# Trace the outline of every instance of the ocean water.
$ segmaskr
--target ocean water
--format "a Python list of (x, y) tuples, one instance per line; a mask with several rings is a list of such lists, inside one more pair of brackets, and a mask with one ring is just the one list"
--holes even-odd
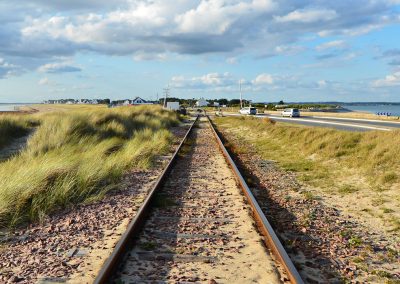
[(0, 112), (9, 111), (15, 111), (16, 106), (17, 107), (20, 107), (25, 105), (27, 104), (1, 104), (0, 102)]
[(400, 116), (400, 105), (346, 105), (342, 106), (350, 110), (357, 111), (369, 112), (375, 114), (379, 112), (380, 113), (389, 113), (393, 116)]

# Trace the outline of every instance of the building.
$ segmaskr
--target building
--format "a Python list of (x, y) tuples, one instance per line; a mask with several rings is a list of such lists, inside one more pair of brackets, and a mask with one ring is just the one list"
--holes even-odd
[(201, 98), (196, 102), (196, 106), (199, 107), (201, 107), (208, 106), (208, 102), (203, 98)]
[(124, 100), (125, 101), (121, 104), (125, 106), (130, 105), (147, 105), (152, 104), (154, 103), (145, 100), (139, 97), (136, 97), (136, 98), (132, 100), (128, 99)]
[(179, 102), (167, 102), (167, 104), (166, 109), (170, 110), (174, 110), (175, 111), (179, 110), (180, 106)]

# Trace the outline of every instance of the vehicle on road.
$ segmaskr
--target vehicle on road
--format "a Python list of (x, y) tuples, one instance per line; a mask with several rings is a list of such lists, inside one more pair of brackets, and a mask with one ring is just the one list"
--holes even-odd
[(288, 109), (284, 109), (281, 114), (284, 118), (286, 116), (289, 117), (300, 117), (300, 111), (298, 109), (294, 108), (286, 108)]
[(250, 115), (256, 115), (257, 113), (257, 109), (254, 107), (245, 107), (239, 110), (240, 115), (241, 114)]

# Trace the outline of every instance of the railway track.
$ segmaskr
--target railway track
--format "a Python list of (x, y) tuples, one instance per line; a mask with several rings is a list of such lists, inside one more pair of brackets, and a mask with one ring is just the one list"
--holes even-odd
[[(201, 117), (195, 121), (168, 165), (117, 245), (113, 253), (106, 262), (94, 283), (253, 283), (303, 283), (298, 273), (283, 248), (246, 184), (215, 131), (208, 117)], [(267, 244), (268, 250), (263, 243)]]

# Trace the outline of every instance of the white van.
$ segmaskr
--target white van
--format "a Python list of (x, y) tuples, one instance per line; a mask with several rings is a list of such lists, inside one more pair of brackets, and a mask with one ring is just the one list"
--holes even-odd
[(289, 117), (300, 117), (300, 111), (298, 109), (292, 108), (286, 108), (288, 109), (284, 109), (281, 114), (284, 118), (286, 116)]

